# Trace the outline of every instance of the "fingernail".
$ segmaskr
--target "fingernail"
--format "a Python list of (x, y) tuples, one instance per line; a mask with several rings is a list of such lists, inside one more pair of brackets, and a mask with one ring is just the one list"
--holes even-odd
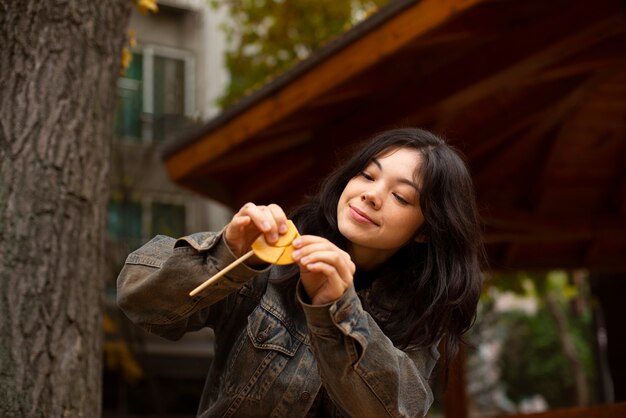
[(300, 238), (296, 238), (296, 239), (292, 241), (292, 245), (296, 248), (299, 248), (301, 245), (301, 240)]
[(303, 264), (305, 264), (310, 260), (309, 256), (304, 256), (306, 257), (304, 257), (299, 261)]
[(270, 229), (271, 229), (271, 224), (270, 226), (269, 222), (264, 222), (262, 225), (263, 230), (266, 231)]
[(297, 250), (295, 251), (293, 251), (292, 256), (293, 259), (297, 260), (301, 255), (301, 251)]
[(288, 226), (285, 224), (281, 224), (279, 228), (279, 232), (282, 233), (286, 233), (288, 230)]
[(269, 238), (270, 240), (270, 242), (274, 242), (278, 240), (278, 235), (276, 233), (272, 233)]

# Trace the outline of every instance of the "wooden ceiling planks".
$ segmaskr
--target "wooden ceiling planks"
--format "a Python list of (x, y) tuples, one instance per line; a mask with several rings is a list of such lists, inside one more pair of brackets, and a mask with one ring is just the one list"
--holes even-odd
[(171, 177), (175, 180), (180, 180), (202, 166), (207, 157), (217, 158), (231, 147), (240, 144), (272, 124), (284, 119), (322, 93), (327, 92), (350, 77), (383, 60), (391, 53), (439, 24), (468, 8), (481, 0), (424, 0), (397, 16), (393, 23), (386, 22), (353, 43), (350, 50), (341, 49), (329, 59), (321, 61), (314, 72), (305, 72), (297, 82), (288, 85), (265, 100), (261, 100), (241, 114), (224, 124), (219, 130), (210, 132), (187, 146), (169, 155), (166, 164)]
[(235, 207), (249, 200), (293, 205), (312, 188), (320, 173), (329, 172), (339, 155), (356, 142), (382, 129), (410, 124), (423, 126), (444, 134), (467, 156), (477, 189), (491, 262), (498, 268), (530, 268), (586, 267), (626, 270), (626, 6), (620, 0), (577, 0), (433, 1), (412, 2), (405, 0), (400, 10), (331, 51), (323, 53), (302, 71), (295, 71), (212, 124), (191, 141), (169, 153), (167, 161), (171, 176), (182, 185), (209, 195)]
[[(607, 95), (614, 95), (615, 90), (606, 91), (602, 86), (614, 79), (616, 73), (612, 70), (599, 73), (584, 86), (584, 95), (577, 100), (579, 106), (558, 135), (557, 145), (544, 168), (542, 184), (543, 189), (535, 199), (538, 203), (536, 210), (543, 212), (559, 212), (563, 199), (574, 200), (576, 204), (569, 210), (585, 213), (603, 212), (619, 187), (622, 176), (617, 175), (617, 183), (615, 176), (620, 170), (626, 150), (624, 123), (620, 124), (619, 120), (626, 120), (626, 109), (623, 105), (614, 109), (614, 115), (607, 115), (606, 111), (599, 110), (594, 105), (598, 100), (603, 101)], [(613, 120), (617, 123), (606, 124), (606, 120)], [(626, 71), (626, 67), (621, 68)]]

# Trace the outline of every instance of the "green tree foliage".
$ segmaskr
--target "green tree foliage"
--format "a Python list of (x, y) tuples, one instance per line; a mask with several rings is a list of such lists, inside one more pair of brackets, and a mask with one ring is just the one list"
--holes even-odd
[(228, 7), (231, 20), (223, 26), (230, 46), (226, 55), (226, 63), (231, 79), (226, 91), (220, 101), (220, 106), (227, 107), (245, 95), (266, 83), (334, 38), (390, 1), (385, 0), (212, 0), (213, 7)]
[[(551, 408), (574, 406), (576, 398), (574, 376), (555, 331), (554, 324), (546, 309), (540, 309), (535, 316), (529, 316), (519, 312), (508, 313), (501, 318), (507, 325), (508, 332), (503, 345), (506, 349), (502, 353), (501, 361), (502, 379), (506, 383), (507, 393), (513, 401), (518, 402), (525, 398), (529, 398), (538, 393), (544, 397)], [(593, 338), (591, 334), (591, 319), (588, 312), (581, 316), (569, 314), (569, 332), (583, 361), (589, 387), (593, 387), (594, 377), (593, 352), (589, 342)]]
[[(595, 369), (592, 343), (593, 337), (592, 314), (588, 286), (580, 274), (575, 279), (574, 274), (562, 271), (551, 271), (544, 274), (523, 272), (508, 274), (499, 274), (490, 281), (489, 286), (494, 286), (497, 291), (485, 293), (481, 301), (483, 310), (482, 319), (489, 323), (478, 324), (477, 330), (486, 327), (491, 328), (491, 333), (503, 342), (499, 359), (500, 381), (508, 398), (516, 404), (537, 394), (541, 394), (551, 408), (590, 404), (593, 400), (594, 394), (591, 388), (595, 387)], [(534, 315), (514, 308), (501, 312), (494, 311), (494, 298), (505, 293), (513, 293), (522, 297), (536, 300), (538, 309)], [(483, 342), (474, 340), (478, 344)]]

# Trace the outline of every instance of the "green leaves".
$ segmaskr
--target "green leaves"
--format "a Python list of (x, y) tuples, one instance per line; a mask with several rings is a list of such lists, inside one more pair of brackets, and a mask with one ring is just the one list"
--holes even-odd
[(366, 17), (379, 7), (389, 2), (389, 0), (359, 0), (347, 1), (325, 0), (226, 0), (221, 2), (211, 1), (214, 7), (228, 7), (231, 19), (223, 28), (230, 44), (225, 61), (231, 76), (230, 84), (219, 103), (221, 107), (228, 107), (244, 96), (259, 88), (345, 31), (360, 20)]

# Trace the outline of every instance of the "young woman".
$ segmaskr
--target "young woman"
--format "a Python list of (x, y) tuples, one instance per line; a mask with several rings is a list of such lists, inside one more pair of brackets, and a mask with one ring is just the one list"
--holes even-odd
[(248, 250), (260, 233), (271, 243), (287, 230), (287, 216), (278, 205), (245, 204), (221, 233), (199, 233), (176, 240), (159, 236), (129, 256), (118, 280), (118, 303), (131, 320), (150, 332), (175, 340), (187, 332), (209, 326), (214, 329), (216, 341), (215, 353), (199, 409), (198, 416), (279, 417), (332, 416), (374, 417), (424, 416), (434, 399), (428, 381), (439, 355), (437, 348), (442, 340), (447, 361), (457, 353), (462, 335), (472, 324), (481, 287), (480, 263), (483, 250), (472, 182), (465, 165), (454, 150), (432, 133), (418, 129), (397, 129), (376, 136), (324, 182), (319, 193), (290, 215), (302, 236), (294, 241), (294, 264), (287, 266), (266, 265), (253, 257), (193, 298), (188, 293)]

